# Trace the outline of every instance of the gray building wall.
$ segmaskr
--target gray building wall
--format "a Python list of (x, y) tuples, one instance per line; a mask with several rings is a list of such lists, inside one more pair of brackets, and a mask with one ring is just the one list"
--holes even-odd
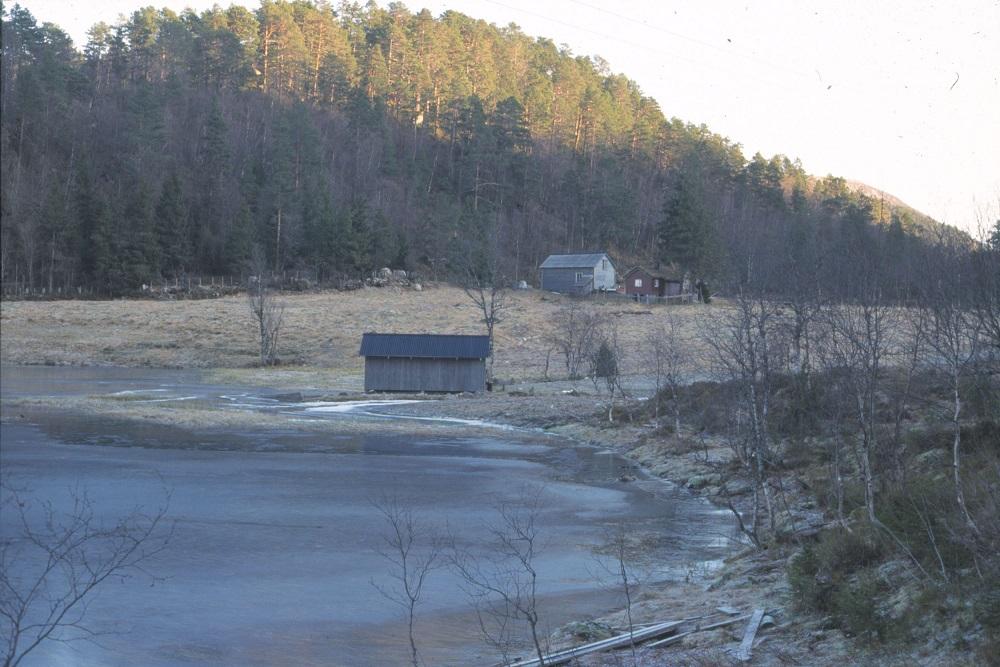
[(484, 391), (486, 378), (485, 361), (480, 359), (445, 359), (365, 357), (365, 391), (381, 391), (476, 392)]
[[(592, 290), (593, 270), (584, 268), (545, 268), (540, 270), (540, 287), (544, 290), (563, 293), (588, 293)], [(578, 282), (576, 278), (578, 273), (583, 273), (583, 280)]]

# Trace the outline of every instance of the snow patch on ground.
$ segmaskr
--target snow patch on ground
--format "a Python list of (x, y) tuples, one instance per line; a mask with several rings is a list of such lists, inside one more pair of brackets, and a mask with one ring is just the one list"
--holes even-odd
[(372, 411), (373, 408), (425, 402), (417, 399), (396, 399), (388, 400), (330, 402), (309, 402), (297, 404), (304, 407), (306, 413), (332, 413), (360, 415), (385, 419), (421, 421), (452, 424), (495, 429), (509, 431), (517, 430), (516, 427), (477, 419), (460, 418), (437, 416), (421, 416), (389, 413)]
[(166, 398), (154, 399), (139, 400), (133, 401), (136, 403), (153, 403), (168, 402), (192, 400), (196, 400), (202, 398), (202, 396), (193, 396), (171, 397)]
[(120, 396), (139, 395), (156, 392), (165, 392), (169, 390), (165, 389), (142, 389), (140, 390), (124, 390), (118, 391), (108, 394), (110, 396)]
[[(383, 406), (407, 404), (421, 402), (413, 399), (399, 399), (395, 400), (355, 401), (331, 402), (307, 402), (296, 404), (305, 408), (305, 412), (334, 413), (344, 413), (351, 412), (357, 409), (378, 407)], [(375, 414), (376, 416), (397, 417), (397, 415), (385, 415), (374, 413), (364, 413), (367, 414)]]

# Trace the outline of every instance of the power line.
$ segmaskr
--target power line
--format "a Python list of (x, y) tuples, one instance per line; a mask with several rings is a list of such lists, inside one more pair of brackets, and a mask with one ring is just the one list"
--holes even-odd
[(512, 6), (496, 0), (483, 0), (486, 2), (513, 11), (529, 15), (560, 25), (624, 44), (628, 46), (689, 63), (698, 67), (704, 67), (718, 70), (745, 78), (751, 78), (771, 86), (777, 87), (796, 94), (800, 94), (802, 90), (797, 90), (781, 83), (764, 78), (752, 73), (738, 71), (720, 64), (701, 61), (660, 49), (655, 48), (639, 43), (561, 20), (529, 10)]
[(739, 51), (749, 58), (769, 67), (804, 77), (810, 76), (808, 73), (780, 65), (758, 56), (749, 50), (734, 45), (728, 48), (724, 47), (640, 20), (633, 17), (579, 0), (568, 0), (574, 4), (594, 10), (646, 28), (667, 34), (692, 43), (707, 47), (729, 56), (735, 55), (731, 51)]

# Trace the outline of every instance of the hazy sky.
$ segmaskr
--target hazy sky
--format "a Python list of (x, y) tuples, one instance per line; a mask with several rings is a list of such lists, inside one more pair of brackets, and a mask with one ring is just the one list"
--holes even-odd
[[(972, 231), (979, 216), (993, 222), (1000, 214), (1000, 0), (966, 0), (935, 2), (896, 0), (779, 1), (583, 0), (406, 0), (413, 11), (426, 6), (435, 16), (449, 8), (501, 25), (516, 22), (526, 34), (547, 37), (581, 55), (601, 55), (613, 69), (637, 81), (645, 93), (657, 99), (666, 116), (703, 124), (741, 144), (746, 155), (781, 153), (801, 159), (807, 171), (819, 175), (832, 174), (864, 182), (888, 192), (940, 220)], [(145, 4), (202, 10), (214, 3), (204, 0), (19, 0), (41, 21), (52, 21), (68, 31), (80, 46), (88, 27), (99, 20), (110, 21)], [(256, 8), (258, 1), (234, 2)]]

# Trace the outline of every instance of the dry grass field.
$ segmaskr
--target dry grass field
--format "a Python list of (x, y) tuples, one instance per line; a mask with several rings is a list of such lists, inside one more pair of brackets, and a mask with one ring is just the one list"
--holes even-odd
[[(363, 365), (357, 353), (363, 331), (410, 333), (485, 333), (479, 312), (459, 288), (433, 285), (419, 292), (392, 287), (363, 289), (356, 291), (280, 295), (286, 307), (278, 350), (284, 369), (270, 369), (262, 374), (251, 370), (257, 358), (254, 324), (243, 296), (197, 301), (29, 301), (0, 303), (0, 362), (7, 364), (105, 365), (244, 370), (219, 373), (222, 379), (269, 382), (280, 380), (360, 376)], [(550, 293), (533, 291), (511, 293), (505, 320), (497, 328), (495, 375), (502, 380), (519, 381), (542, 379), (557, 312), (571, 299)], [(621, 346), (626, 352), (625, 369), (629, 374), (642, 371), (638, 348), (671, 312), (683, 331), (696, 339), (697, 321), (718, 307), (695, 305), (665, 307), (640, 305), (628, 301), (595, 299), (584, 304), (601, 314), (603, 322), (616, 323)], [(550, 361), (550, 378), (566, 375), (561, 357), (553, 351)]]

